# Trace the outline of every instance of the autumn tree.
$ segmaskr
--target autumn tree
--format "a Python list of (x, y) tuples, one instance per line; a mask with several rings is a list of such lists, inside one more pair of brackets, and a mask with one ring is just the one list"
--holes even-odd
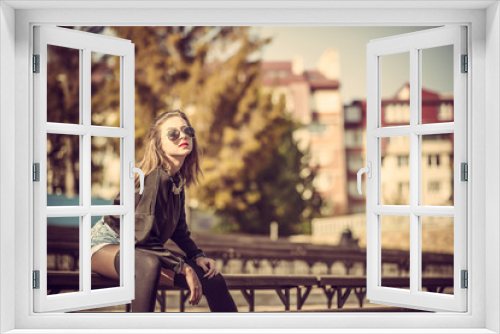
[[(79, 77), (79, 50), (49, 45), (47, 51), (47, 122), (79, 124), (79, 81), (73, 79)], [(55, 134), (47, 134), (47, 190), (48, 194), (66, 195), (68, 197), (73, 197), (79, 194), (79, 136), (74, 136)]]
[[(316, 172), (309, 167), (309, 154), (300, 150), (294, 137), (294, 133), (301, 126), (282, 113), (283, 121), (275, 130), (277, 135), (277, 141), (270, 145), (270, 159), (264, 161), (256, 172), (255, 176), (248, 177), (244, 176), (239, 180), (243, 185), (242, 189), (231, 189), (234, 204), (225, 207), (221, 214), (225, 218), (218, 229), (260, 234), (268, 234), (272, 222), (278, 223), (280, 235), (287, 235), (310, 232), (310, 223), (313, 218), (318, 217), (322, 202), (321, 198), (312, 185)], [(283, 98), (277, 110), (283, 110)], [(242, 201), (243, 205), (237, 203)]]
[[(301, 171), (306, 165), (292, 138), (294, 123), (286, 116), (284, 102), (273, 103), (270, 94), (261, 90), (260, 65), (257, 55), (270, 40), (251, 36), (248, 27), (113, 27), (109, 30), (118, 37), (131, 40), (135, 45), (136, 80), (135, 84), (136, 116), (136, 155), (138, 161), (143, 153), (142, 141), (153, 119), (162, 112), (178, 108), (187, 113), (197, 131), (197, 137), (203, 153), (202, 164), (204, 175), (200, 185), (190, 189), (189, 196), (198, 201), (203, 209), (212, 210), (224, 218), (223, 226), (226, 230), (259, 233), (268, 233), (270, 221), (277, 221), (283, 234), (301, 232), (300, 227), (318, 208), (318, 202), (311, 189), (311, 177), (302, 177)], [(114, 99), (104, 95), (91, 102), (97, 106), (101, 104), (109, 105), (114, 102), (98, 99)]]

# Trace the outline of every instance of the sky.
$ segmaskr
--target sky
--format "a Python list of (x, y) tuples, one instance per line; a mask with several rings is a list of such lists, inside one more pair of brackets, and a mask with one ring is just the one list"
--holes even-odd
[[(272, 37), (272, 41), (264, 47), (261, 53), (255, 56), (265, 61), (291, 61), (296, 56), (302, 56), (305, 70), (313, 70), (318, 59), (327, 48), (338, 49), (340, 62), (340, 91), (343, 104), (347, 104), (356, 99), (366, 99), (366, 45), (372, 40), (434, 28), (421, 26), (419, 27), (395, 26), (384, 27), (328, 26), (256, 26), (251, 28), (250, 33), (262, 38)], [(451, 46), (442, 47), (423, 51), (422, 60), (422, 87), (446, 96), (453, 96), (453, 72), (452, 65), (453, 50)], [(409, 81), (409, 53), (397, 55), (383, 56), (382, 63), (381, 94), (383, 98), (390, 98), (396, 95), (400, 88)], [(235, 51), (230, 48), (224, 51), (218, 50), (212, 50), (213, 54), (208, 57), (223, 58)]]
[[(423, 30), (433, 27), (352, 27), (290, 26), (268, 27), (253, 27), (251, 32), (261, 37), (273, 37), (272, 42), (266, 46), (260, 55), (264, 61), (291, 61), (293, 57), (298, 55), (302, 56), (305, 70), (315, 69), (315, 65), (321, 54), (329, 47), (338, 49), (340, 58), (340, 72), (341, 96), (343, 104), (348, 104), (354, 99), (366, 99), (366, 46), (370, 40)], [(422, 86), (444, 95), (453, 94), (453, 84), (452, 59), (453, 51), (451, 45), (430, 50), (424, 50), (422, 60)], [(402, 85), (409, 81), (409, 55), (392, 55), (382, 57), (382, 98), (394, 96)]]

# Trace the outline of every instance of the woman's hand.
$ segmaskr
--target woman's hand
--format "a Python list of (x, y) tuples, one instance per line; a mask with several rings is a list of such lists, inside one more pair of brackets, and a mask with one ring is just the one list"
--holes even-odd
[(202, 297), (202, 286), (195, 271), (188, 265), (184, 264), (182, 271), (181, 269), (181, 274), (184, 274), (191, 293), (189, 303), (192, 305), (197, 305), (200, 301)]
[(215, 266), (215, 260), (205, 257), (197, 257), (196, 260), (197, 265), (202, 268), (205, 272), (206, 273), (203, 277), (207, 277), (210, 279), (217, 275), (219, 272), (217, 268)]

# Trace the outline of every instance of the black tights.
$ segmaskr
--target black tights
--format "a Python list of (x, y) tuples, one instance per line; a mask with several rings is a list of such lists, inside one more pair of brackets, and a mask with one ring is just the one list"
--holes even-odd
[[(132, 312), (154, 312), (156, 299), (157, 289), (162, 267), (161, 257), (153, 254), (138, 250), (135, 250), (135, 298), (132, 302)], [(224, 278), (219, 274), (211, 279), (203, 278), (204, 272), (194, 261), (184, 258), (185, 262), (194, 269), (202, 285), (203, 293), (207, 300), (209, 307), (212, 312), (237, 312), (236, 306), (227, 288)], [(180, 274), (175, 274), (174, 279), (174, 285), (181, 288), (189, 289), (184, 275)], [(117, 252), (114, 262), (115, 268), (118, 273), (120, 272), (120, 252)]]

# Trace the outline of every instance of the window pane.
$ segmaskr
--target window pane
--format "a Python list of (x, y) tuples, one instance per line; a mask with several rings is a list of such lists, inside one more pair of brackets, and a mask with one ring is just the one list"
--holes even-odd
[(79, 106), (80, 96), (80, 50), (57, 46), (47, 45), (47, 121), (50, 122), (80, 124), (80, 110)]
[[(449, 294), (453, 294), (453, 265), (454, 243), (454, 217), (439, 217), (421, 216), (421, 237), (422, 259), (422, 276), (424, 281), (422, 283), (423, 290), (433, 292)], [(435, 282), (426, 282), (426, 278), (436, 278)]]
[(406, 289), (410, 288), (409, 270), (410, 266), (410, 256), (409, 252), (410, 246), (410, 216), (396, 216), (388, 215), (386, 216), (380, 216), (380, 230), (381, 250), (382, 286)]
[(396, 137), (385, 137), (380, 139), (381, 159), (381, 205), (410, 205), (410, 167), (409, 163), (410, 145), (410, 140), (409, 136), (400, 136)]
[(454, 182), (453, 139), (453, 134), (440, 134), (438, 135), (425, 135), (421, 136), (421, 204), (433, 206), (454, 206), (453, 186)]
[[(78, 276), (79, 259), (80, 249), (79, 235), (80, 217), (47, 217), (47, 269), (50, 274), (49, 277), (47, 295), (73, 292), (76, 290), (69, 290), (65, 285), (64, 278), (57, 275), (58, 272), (73, 272)], [(81, 291), (81, 285), (78, 290)]]
[(91, 193), (92, 197), (91, 201), (91, 205), (112, 205), (113, 201), (120, 191), (121, 163), (120, 164), (121, 138), (100, 137), (94, 136), (91, 139), (91, 146), (92, 176)]
[[(120, 244), (119, 235), (112, 230), (109, 225), (104, 222), (104, 217), (100, 216), (96, 217), (92, 217), (91, 246), (92, 266), (96, 265), (96, 258), (98, 262), (99, 260), (93, 255), (98, 252), (107, 252), (112, 258), (120, 248)], [(117, 273), (113, 264), (112, 266), (104, 267), (104, 270), (106, 270), (107, 274), (103, 272), (99, 274), (93, 271), (91, 279), (92, 289), (93, 290), (115, 287), (119, 287), (120, 285), (119, 273)], [(117, 226), (121, 226), (122, 216), (112, 216), (112, 219), (117, 221), (119, 225)], [(102, 262), (100, 262), (100, 266), (102, 269)], [(123, 259), (119, 259), (122, 261), (123, 264)]]
[(421, 73), (422, 77), (421, 116), (421, 124), (444, 122), (452, 122), (454, 118), (453, 108), (454, 104), (453, 90), (454, 92), (453, 59), (453, 45), (448, 45), (435, 48), (425, 49), (421, 50), (421, 62), (422, 66)]
[(120, 57), (96, 52), (91, 52), (91, 93), (92, 97), (91, 116), (91, 124), (95, 125), (116, 127), (120, 127), (120, 98), (121, 94), (120, 87)]
[(381, 108), (382, 112), (381, 119), (381, 126), (410, 125), (410, 91), (409, 87), (410, 79), (410, 55), (408, 51), (404, 53), (381, 56), (381, 67), (380, 71), (381, 81)]
[(79, 136), (73, 135), (47, 134), (47, 206), (76, 206), (80, 205), (79, 191), (80, 167), (80, 140)]

